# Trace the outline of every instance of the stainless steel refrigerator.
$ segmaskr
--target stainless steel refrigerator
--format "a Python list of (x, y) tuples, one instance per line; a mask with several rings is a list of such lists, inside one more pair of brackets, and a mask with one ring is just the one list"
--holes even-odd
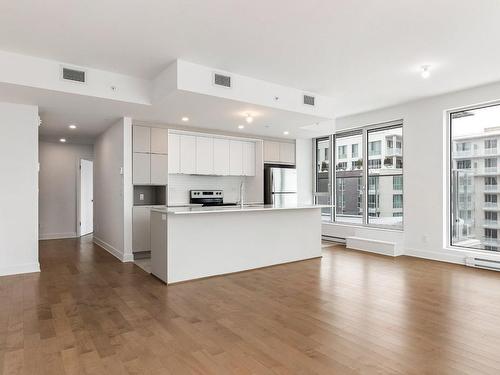
[(276, 166), (265, 166), (264, 173), (264, 198), (265, 204), (284, 205), (292, 205), (297, 204), (297, 177), (295, 168)]

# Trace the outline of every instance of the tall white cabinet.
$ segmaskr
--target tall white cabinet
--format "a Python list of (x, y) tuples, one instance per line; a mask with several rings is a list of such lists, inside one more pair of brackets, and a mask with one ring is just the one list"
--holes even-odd
[(143, 126), (134, 125), (133, 130), (133, 185), (166, 185), (168, 178), (168, 130), (161, 128), (154, 128)]

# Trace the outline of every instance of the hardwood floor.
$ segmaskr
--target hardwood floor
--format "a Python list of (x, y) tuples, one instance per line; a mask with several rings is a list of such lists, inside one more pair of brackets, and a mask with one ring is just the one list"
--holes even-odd
[(410, 258), (395, 259), (346, 250), (339, 246), (324, 249), (324, 258), (226, 276), (185, 283), (167, 287), (132, 263), (121, 263), (87, 239), (43, 241), (40, 246), (41, 274), (0, 277), (0, 374), (296, 374), (500, 374), (500, 273), (471, 269), (459, 266)]

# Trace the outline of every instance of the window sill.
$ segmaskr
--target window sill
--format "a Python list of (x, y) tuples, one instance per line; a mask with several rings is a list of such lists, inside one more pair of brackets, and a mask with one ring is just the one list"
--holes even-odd
[(322, 225), (331, 225), (344, 227), (353, 228), (358, 228), (371, 230), (382, 231), (390, 232), (403, 233), (404, 231), (404, 227), (400, 229), (383, 227), (363, 224), (350, 224), (346, 223), (330, 222), (326, 222), (322, 221)]

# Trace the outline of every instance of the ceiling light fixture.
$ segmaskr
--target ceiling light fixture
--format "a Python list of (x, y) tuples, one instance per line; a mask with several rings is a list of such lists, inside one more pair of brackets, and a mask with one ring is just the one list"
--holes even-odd
[(74, 124), (70, 124), (68, 127), (71, 129), (75, 129), (78, 127)]
[(421, 68), (421, 77), (425, 79), (429, 78), (430, 74), (430, 65), (422, 65)]
[(238, 129), (244, 129), (244, 125), (238, 125)]
[(64, 138), (62, 138), (58, 140), (61, 142), (64, 143), (66, 142), (66, 139)]
[(187, 117), (182, 117), (181, 121), (182, 120), (184, 122), (188, 122), (189, 120), (189, 118)]
[(253, 117), (249, 114), (244, 115), (246, 116), (246, 122), (249, 124), (253, 122)]
[(283, 133), (284, 135), (288, 135), (289, 133), (289, 131), (284, 131)]

